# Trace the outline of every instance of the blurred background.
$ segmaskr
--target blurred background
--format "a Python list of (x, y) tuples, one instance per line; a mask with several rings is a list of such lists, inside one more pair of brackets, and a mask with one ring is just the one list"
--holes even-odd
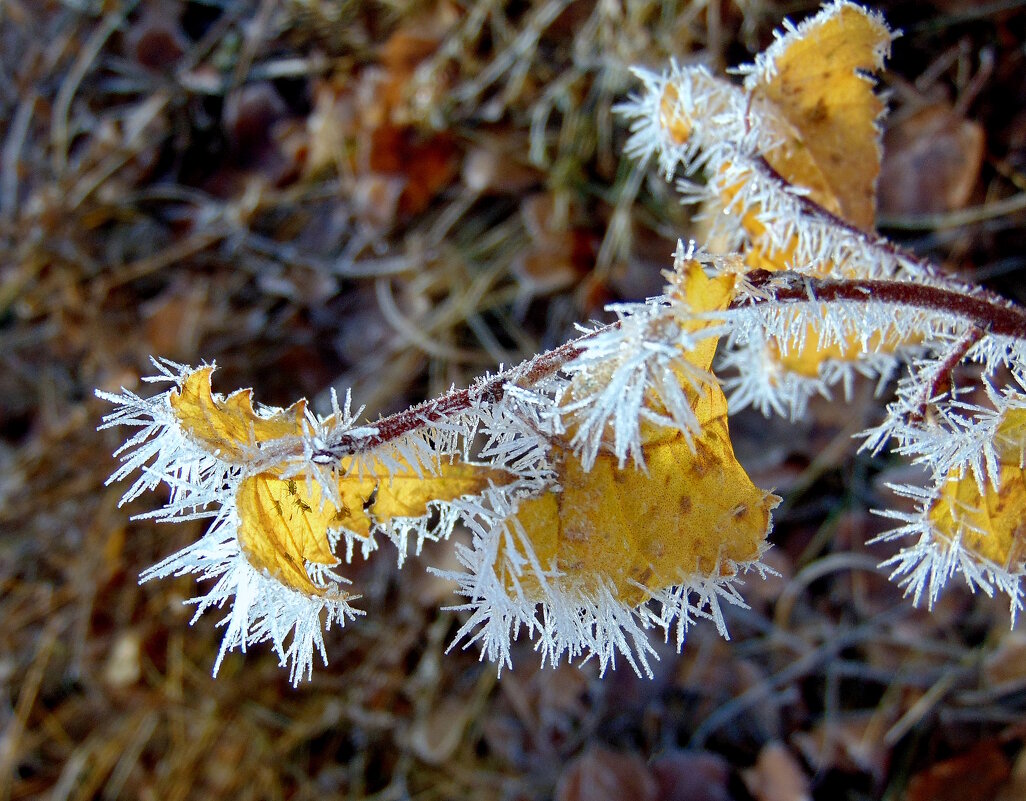
[[(322, 405), (330, 388), (350, 388), (369, 415), (389, 412), (566, 340), (575, 322), (604, 319), (603, 304), (658, 294), (676, 239), (696, 234), (691, 215), (654, 171), (620, 158), (626, 131), (612, 108), (632, 90), (631, 64), (660, 68), (672, 57), (721, 71), (764, 49), (785, 14), (797, 20), (816, 7), (811, 2), (631, 0), (459, 1), (0, 0), (0, 799), (505, 799), (731, 801), (880, 798), (925, 801), (1026, 798), (1026, 632), (1009, 630), (1006, 605), (951, 587), (933, 614), (913, 609), (875, 565), (890, 552), (864, 543), (888, 526), (868, 510), (896, 503), (882, 484), (909, 476), (901, 462), (854, 455), (850, 436), (877, 419), (883, 400), (861, 385), (850, 402), (820, 403), (797, 425), (743, 414), (731, 420), (736, 450), (758, 484), (782, 494), (769, 560), (782, 576), (746, 587), (751, 610), (730, 612), (731, 642), (699, 624), (681, 656), (664, 647), (654, 680), (639, 679), (624, 665), (600, 679), (592, 665), (543, 669), (526, 641), (501, 679), (471, 651), (444, 652), (460, 623), (450, 586), (420, 568), (453, 561), (443, 545), (399, 574), (388, 557), (351, 566), (368, 617), (326, 635), (330, 664), (294, 690), (267, 647), (227, 658), (216, 680), (209, 674), (219, 642), (216, 611), (189, 629), (191, 578), (138, 586), (138, 572), (198, 537), (202, 527), (130, 521), (160, 498), (118, 508), (122, 487), (104, 487), (124, 432), (94, 430), (109, 406), (93, 397), (94, 388), (143, 390), (151, 354), (193, 364), (216, 360), (215, 390), (254, 386), (258, 401), (284, 406), (303, 395)], [(955, 272), (1023, 301), (1026, 258), (1026, 13), (1021, 2), (878, 3), (892, 26), (903, 28), (882, 86), (890, 95), (878, 222), (888, 235)]]

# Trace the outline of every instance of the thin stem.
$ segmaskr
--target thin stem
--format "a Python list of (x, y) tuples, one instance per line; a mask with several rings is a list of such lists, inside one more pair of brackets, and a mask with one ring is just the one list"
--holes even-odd
[(397, 439), (414, 431), (452, 417), (475, 407), (497, 403), (503, 398), (509, 386), (530, 386), (553, 374), (581, 354), (583, 350), (583, 342), (604, 331), (618, 327), (620, 322), (614, 322), (568, 342), (554, 349), (538, 355), (522, 364), (483, 380), (468, 388), (454, 389), (436, 398), (383, 418), (365, 428), (342, 434), (337, 442), (328, 447), (315, 451), (313, 457), (315, 461), (326, 463), (369, 450)]
[[(834, 302), (883, 303), (922, 309), (956, 316), (969, 321), (977, 331), (1026, 341), (1026, 311), (995, 295), (967, 294), (963, 291), (905, 281), (816, 278), (794, 272), (755, 270), (745, 276), (753, 288), (768, 291), (766, 298), (749, 296), (732, 302), (731, 308), (772, 303)], [(314, 461), (328, 463), (372, 449), (476, 407), (497, 403), (503, 398), (509, 386), (530, 386), (553, 374), (581, 354), (584, 342), (599, 333), (620, 325), (612, 323), (466, 388), (452, 390), (438, 397), (381, 419), (370, 426), (342, 434), (335, 444), (313, 452)]]
[(965, 336), (951, 348), (947, 354), (936, 366), (933, 370), (933, 379), (924, 384), (922, 393), (918, 407), (909, 415), (910, 421), (919, 422), (924, 421), (930, 402), (945, 391), (944, 383), (949, 381), (950, 385), (947, 391), (953, 394), (955, 390), (954, 371), (971, 348), (975, 344), (983, 337), (984, 333), (978, 326), (973, 325)]
[(805, 193), (792, 191), (795, 187), (763, 157), (754, 158), (755, 167), (762, 172), (764, 177), (780, 185), (781, 189), (788, 192), (801, 208), (803, 213), (827, 222), (833, 227), (858, 240), (868, 250), (877, 252), (902, 264), (912, 266), (920, 273), (939, 283), (948, 283), (954, 291), (971, 292), (975, 297), (988, 299), (997, 305), (1010, 305), (1010, 302), (990, 290), (976, 285), (959, 287), (952, 277), (942, 272), (931, 262), (882, 237), (874, 232), (860, 229), (822, 206)]
[(848, 279), (816, 278), (792, 272), (771, 272), (759, 269), (749, 272), (746, 277), (754, 288), (768, 291), (767, 298), (749, 297), (735, 301), (733, 308), (770, 303), (832, 302), (881, 303), (921, 309), (960, 317), (989, 334), (1026, 341), (1026, 311), (1003, 298), (991, 295), (966, 294), (957, 290), (910, 282), (872, 279)]

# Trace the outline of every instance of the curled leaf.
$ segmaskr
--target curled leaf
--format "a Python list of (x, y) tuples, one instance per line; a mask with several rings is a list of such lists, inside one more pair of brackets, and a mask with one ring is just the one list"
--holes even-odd
[(308, 571), (308, 563), (333, 567), (339, 562), (330, 545), (327, 534), (332, 519), (337, 512), (336, 508), (323, 502), (319, 485), (291, 479), (286, 481), (266, 472), (243, 480), (235, 497), (240, 520), (237, 536), (244, 554), (254, 567), (271, 575), (290, 588), (308, 595), (321, 595), (325, 589), (313, 583)]
[(329, 498), (317, 481), (299, 478), (284, 478), (272, 473), (261, 473), (241, 481), (236, 498), (239, 520), (238, 538), (247, 558), (254, 567), (277, 578), (286, 586), (309, 595), (322, 595), (326, 589), (311, 576), (310, 565), (335, 566), (340, 561), (334, 552), (334, 544), (345, 534), (367, 542), (376, 530), (383, 530), (399, 519), (427, 518), (432, 503), (446, 502), (482, 491), (487, 486), (507, 483), (513, 477), (504, 471), (469, 463), (443, 461), (433, 470), (416, 470), (402, 460), (398, 465), (375, 462), (372, 466), (342, 474), (337, 480), (336, 494)]
[(861, 228), (871, 229), (875, 215), (875, 184), (880, 167), (881, 152), (878, 120), (885, 106), (875, 92), (871, 74), (882, 67), (893, 36), (880, 16), (852, 3), (839, 3), (828, 7), (781, 38), (762, 55), (745, 83), (753, 102), (766, 102), (789, 124), (783, 146), (766, 157), (789, 182), (813, 190), (815, 199), (828, 208), (834, 204), (842, 218)]
[[(876, 182), (881, 162), (881, 134), (878, 122), (885, 108), (870, 76), (882, 67), (893, 35), (879, 16), (851, 3), (838, 3), (811, 18), (781, 38), (759, 58), (745, 85), (754, 106), (761, 109), (766, 118), (775, 121), (781, 145), (766, 154), (766, 160), (790, 185), (801, 187), (816, 204), (862, 230), (872, 230), (876, 211)], [(828, 360), (852, 360), (867, 351), (889, 353), (904, 343), (896, 338), (873, 337), (865, 346), (853, 338), (849, 343), (820, 347), (813, 331), (808, 331), (800, 348), (791, 342), (786, 354), (776, 353), (775, 358), (785, 369), (809, 378), (818, 378), (821, 364)], [(794, 236), (783, 249), (774, 245), (755, 207), (742, 216), (742, 224), (751, 242), (744, 258), (751, 267), (773, 271), (795, 267), (821, 275), (839, 272), (856, 276), (860, 266), (852, 264), (793, 265), (796, 246)]]
[(286, 409), (270, 409), (258, 412), (253, 408), (251, 389), (239, 390), (226, 397), (212, 394), (211, 387), (212, 366), (206, 366), (192, 372), (181, 382), (180, 389), (171, 391), (169, 402), (182, 429), (190, 438), (213, 454), (226, 461), (240, 461), (245, 458), (247, 450), (258, 444), (289, 436), (302, 436), (307, 401), (301, 400)]

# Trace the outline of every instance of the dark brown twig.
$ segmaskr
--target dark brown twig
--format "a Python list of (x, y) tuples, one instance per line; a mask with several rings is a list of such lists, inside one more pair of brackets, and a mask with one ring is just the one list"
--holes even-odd
[[(904, 281), (813, 278), (799, 273), (753, 270), (745, 276), (753, 288), (767, 290), (766, 298), (749, 297), (733, 302), (732, 308), (769, 303), (835, 302), (884, 303), (953, 315), (971, 322), (976, 335), (958, 355), (951, 369), (984, 332), (1026, 341), (1026, 311), (997, 296), (965, 294), (956, 290)], [(342, 434), (337, 442), (314, 452), (313, 460), (328, 463), (369, 450), (483, 404), (494, 404), (502, 399), (510, 385), (530, 386), (555, 373), (579, 355), (586, 340), (620, 324), (612, 323), (467, 388), (455, 389), (441, 396), (380, 419), (368, 427)]]
[(918, 422), (925, 419), (930, 401), (944, 392), (943, 383), (948, 382), (950, 387), (950, 391), (954, 392), (954, 380), (953, 371), (962, 360), (971, 347), (983, 338), (984, 332), (980, 327), (973, 325), (965, 336), (951, 348), (942, 361), (935, 366), (933, 379), (923, 389), (922, 396), (917, 407), (909, 416), (910, 420)]
[(911, 282), (873, 279), (846, 279), (818, 278), (791, 272), (771, 272), (759, 269), (747, 273), (747, 280), (756, 289), (767, 290), (768, 296), (764, 298), (747, 297), (734, 303), (735, 308), (745, 305), (763, 305), (767, 303), (836, 302), (881, 303), (920, 309), (960, 317), (987, 333), (1026, 341), (1026, 311), (1003, 298), (987, 295), (968, 295), (953, 289)]
[(521, 365), (499, 373), (471, 387), (451, 390), (441, 396), (380, 419), (368, 427), (372, 433), (360, 433), (359, 429), (352, 434), (344, 433), (332, 446), (313, 452), (314, 461), (331, 462), (388, 443), (416, 430), (444, 420), (479, 405), (496, 403), (502, 399), (509, 385), (530, 386), (555, 373), (583, 352), (582, 343), (600, 332), (617, 327), (620, 323), (616, 322), (570, 341), (554, 349), (538, 355)]

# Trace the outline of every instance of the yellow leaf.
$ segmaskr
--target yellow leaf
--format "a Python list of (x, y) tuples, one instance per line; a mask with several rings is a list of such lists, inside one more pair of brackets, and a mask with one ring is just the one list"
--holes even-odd
[(786, 354), (781, 354), (773, 344), (775, 358), (784, 368), (794, 373), (811, 378), (818, 378), (820, 365), (826, 360), (851, 361), (868, 352), (891, 353), (900, 345), (912, 343), (910, 338), (899, 339), (892, 336), (886, 337), (877, 332), (870, 336), (864, 347), (858, 337), (854, 335), (843, 346), (839, 343), (834, 343), (828, 346), (819, 345), (817, 341), (816, 326), (810, 324), (807, 329), (805, 345), (801, 348), (791, 347)]
[[(633, 607), (650, 599), (655, 593), (697, 575), (705, 577), (728, 577), (736, 571), (735, 564), (758, 560), (769, 528), (770, 512), (780, 499), (755, 487), (734, 457), (727, 428), (726, 401), (717, 389), (719, 397), (708, 405), (693, 452), (682, 434), (667, 432), (643, 445), (645, 471), (632, 465), (620, 469), (614, 456), (600, 453), (590, 473), (583, 470), (579, 459), (567, 451), (557, 452), (559, 491), (522, 503), (516, 516), (543, 570), (559, 571), (570, 586), (592, 592), (601, 581), (625, 604)], [(521, 579), (525, 592), (538, 601), (544, 600), (535, 577), (527, 576)]]
[[(878, 120), (885, 107), (875, 92), (871, 74), (882, 67), (892, 36), (881, 18), (853, 4), (836, 4), (817, 14), (778, 40), (758, 61), (745, 86), (752, 119), (770, 128), (779, 145), (765, 154), (766, 161), (789, 183), (805, 190), (811, 201), (862, 230), (872, 230), (875, 216), (875, 184), (880, 168), (881, 152)], [(760, 217), (763, 209), (757, 204), (746, 209), (740, 221), (750, 240), (743, 257), (749, 268), (776, 271), (792, 267), (798, 242), (796, 238), (777, 248)], [(805, 336), (806, 347), (790, 348), (787, 356), (776, 355), (785, 370), (816, 378), (823, 360), (857, 358), (864, 350), (854, 338), (846, 347), (817, 348), (815, 336)], [(682, 146), (689, 138), (695, 121), (685, 117), (674, 82), (667, 82), (660, 100), (660, 125), (674, 143)], [(722, 208), (731, 208), (747, 179), (744, 173), (722, 191)], [(820, 275), (847, 271), (847, 266), (826, 262), (807, 266)], [(877, 352), (892, 352), (901, 341), (879, 341), (871, 344)], [(725, 173), (731, 165), (722, 163), (717, 168)]]
[[(704, 385), (700, 393), (687, 381), (681, 383), (696, 415), (700, 432), (689, 442), (680, 431), (664, 426), (642, 425), (643, 470), (634, 465), (619, 467), (616, 456), (601, 451), (590, 471), (585, 471), (579, 458), (557, 443), (552, 447), (560, 490), (522, 502), (515, 516), (544, 571), (558, 571), (574, 587), (595, 591), (599, 582), (611, 587), (619, 600), (632, 607), (645, 602), (655, 593), (696, 575), (707, 577), (734, 575), (737, 564), (758, 560), (769, 528), (770, 512), (780, 499), (755, 487), (733, 454), (728, 430), (726, 398), (716, 383)], [(709, 279), (697, 262), (689, 262), (675, 280), (671, 292), (685, 299), (694, 311), (712, 311), (727, 307), (736, 277), (727, 273)], [(699, 368), (709, 369), (715, 350), (716, 338), (708, 338), (685, 357)], [(544, 601), (537, 578), (529, 575), (521, 578), (522, 587), (536, 600)], [(687, 324), (692, 331), (710, 324), (705, 321), (692, 321)], [(506, 558), (500, 551), (498, 565)]]
[(660, 125), (669, 135), (674, 144), (679, 146), (685, 144), (691, 135), (692, 129), (691, 122), (683, 114), (679, 113), (679, 92), (672, 83), (667, 83), (660, 100)]
[[(892, 35), (880, 18), (855, 5), (842, 5), (822, 12), (779, 41), (763, 57), (761, 69), (750, 78), (747, 87), (754, 108), (777, 122), (777, 134), (784, 143), (765, 156), (769, 164), (789, 183), (807, 189), (810, 200), (862, 230), (872, 230), (875, 217), (875, 186), (881, 159), (879, 119), (884, 107), (868, 74), (881, 69)], [(782, 249), (773, 248), (756, 207), (745, 214), (741, 221), (752, 242), (744, 257), (751, 269), (783, 270), (793, 263), (796, 246), (795, 239)], [(857, 340), (821, 349), (809, 330), (804, 348), (790, 348), (787, 356), (776, 355), (784, 369), (809, 377), (818, 377), (820, 365), (827, 359), (852, 360), (865, 351)], [(883, 341), (879, 338), (869, 346), (876, 352), (890, 353), (904, 341)], [(815, 271), (822, 276), (846, 266), (823, 263)], [(724, 203), (729, 204), (740, 187), (732, 187), (725, 192)]]
[(491, 483), (498, 487), (513, 480), (514, 476), (505, 470), (471, 463), (442, 461), (434, 471), (419, 474), (405, 462), (401, 460), (399, 469), (389, 472), (378, 465), (374, 472), (382, 477), (376, 479), (376, 497), (369, 510), (369, 519), (382, 524), (404, 517), (419, 517), (425, 514), (431, 501), (450, 501), (463, 496), (479, 493)]
[(879, 172), (881, 151), (878, 120), (885, 107), (875, 92), (872, 79), (866, 75), (881, 69), (892, 35), (879, 17), (856, 5), (845, 4), (825, 10), (777, 43), (764, 57), (771, 63), (754, 76), (748, 88), (754, 102), (765, 101), (792, 126), (785, 146), (768, 160), (788, 181), (835, 199), (841, 216), (859, 228), (872, 229), (875, 215), (875, 182)]
[(967, 473), (960, 478), (953, 470), (939, 497), (934, 500), (928, 511), (928, 518), (935, 532), (949, 544), (957, 543), (966, 551), (1014, 574), (1022, 572), (1026, 564), (1026, 474), (1023, 469), (1023, 450), (1026, 445), (1026, 410), (1017, 409), (1007, 412), (997, 430), (994, 442), (999, 462), (998, 490), (988, 481), (982, 493), (972, 473)]
[(254, 567), (275, 577), (285, 585), (308, 595), (321, 595), (324, 591), (312, 582), (306, 567), (307, 562), (334, 567), (338, 562), (329, 545), (327, 531), (337, 511), (333, 506), (321, 503), (321, 490), (314, 481), (309, 488), (304, 480), (285, 481), (267, 472), (247, 478), (240, 483), (236, 498), (239, 519), (238, 538), (244, 554)]
[[(809, 191), (809, 197), (819, 205), (863, 230), (872, 229), (875, 216), (875, 184), (880, 168), (880, 133), (877, 122), (884, 107), (874, 90), (873, 82), (865, 73), (880, 69), (891, 35), (881, 20), (858, 7), (846, 5), (821, 13), (780, 41), (766, 57), (770, 64), (757, 74), (762, 78), (748, 86), (753, 104), (766, 106), (772, 116), (783, 120), (783, 145), (766, 155), (767, 161), (786, 181)], [(780, 250), (772, 248), (755, 208), (741, 220), (753, 243), (745, 256), (749, 267), (773, 271), (787, 268), (793, 261), (795, 242)], [(817, 349), (813, 344), (800, 351), (793, 350), (781, 360), (784, 366), (803, 375), (817, 376), (819, 364), (827, 358), (848, 358), (862, 350), (853, 342), (850, 348)], [(820, 266), (818, 272), (824, 275), (837, 267), (829, 263)], [(725, 202), (731, 202), (736, 186), (726, 193)]]
[[(804, 188), (816, 203), (862, 230), (872, 230), (875, 218), (875, 186), (881, 163), (879, 119), (884, 109), (870, 74), (882, 68), (892, 36), (881, 18), (852, 3), (827, 8), (781, 38), (762, 56), (745, 86), (752, 119), (771, 127), (779, 145), (764, 155), (769, 164), (789, 183)], [(659, 102), (660, 126), (674, 143), (681, 146), (690, 138), (695, 121), (686, 116), (679, 101), (679, 89), (668, 81)], [(758, 209), (751, 210), (742, 221), (753, 240), (760, 240), (765, 232), (758, 220)], [(752, 266), (780, 270), (789, 256), (788, 252), (759, 254), (775, 268), (761, 262)], [(739, 187), (735, 186), (726, 189), (722, 201), (728, 207)], [(707, 101), (715, 114), (717, 98), (711, 91)]]
[(995, 433), (995, 447), (1003, 463), (1022, 465), (1026, 459), (1026, 409), (1011, 409), (1005, 413)]
[[(672, 297), (684, 300), (692, 311), (698, 313), (725, 310), (732, 298), (737, 276), (726, 272), (710, 277), (706, 275), (700, 262), (696, 260), (689, 260), (682, 265), (679, 274), (673, 276), (669, 291)], [(700, 367), (708, 368), (711, 363), (712, 354), (701, 351), (691, 351), (688, 359)], [(712, 324), (708, 321), (698, 320), (688, 320), (683, 329), (693, 333)], [(713, 343), (715, 350), (715, 339)]]
[(300, 400), (287, 409), (258, 415), (252, 406), (252, 390), (240, 390), (224, 398), (212, 396), (211, 377), (214, 367), (208, 366), (194, 371), (183, 382), (180, 390), (173, 390), (170, 395), (170, 403), (183, 430), (194, 440), (226, 461), (245, 459), (245, 451), (253, 445), (287, 436), (303, 435), (303, 425), (306, 409), (306, 400)]
[[(732, 298), (737, 276), (732, 273), (722, 273), (709, 278), (698, 261), (690, 260), (681, 266), (680, 271), (670, 275), (671, 284), (666, 290), (671, 297), (684, 300), (693, 312), (700, 313), (725, 309)], [(607, 386), (617, 365), (611, 360), (605, 365), (574, 375), (566, 402), (593, 394), (600, 388)], [(684, 358), (702, 371), (710, 371), (718, 340), (712, 336), (699, 340), (694, 349), (688, 352)], [(673, 367), (674, 372), (692, 407), (708, 402), (705, 393), (697, 390), (679, 368)], [(662, 417), (668, 413), (664, 404), (649, 391), (644, 404)], [(691, 319), (683, 321), (681, 328), (689, 332), (698, 331), (713, 324), (709, 320)], [(662, 426), (643, 418), (639, 427), (644, 438), (649, 432), (662, 430)], [(608, 443), (613, 440), (612, 423), (606, 426), (604, 437)], [(568, 426), (568, 435), (572, 439), (578, 430), (576, 424), (572, 422)]]
[[(324, 495), (318, 483), (301, 477), (286, 479), (269, 472), (246, 478), (241, 482), (236, 498), (239, 521), (238, 537), (244, 553), (254, 567), (275, 576), (286, 586), (309, 595), (323, 594), (324, 590), (312, 581), (306, 563), (334, 566), (339, 562), (331, 547), (328, 532), (346, 530), (362, 539), (368, 539), (375, 527), (384, 527), (398, 518), (419, 518), (428, 514), (430, 501), (449, 501), (481, 491), (490, 484), (500, 485), (512, 481), (512, 476), (503, 470), (467, 463), (443, 461), (436, 470), (419, 473), (404, 461), (390, 470), (380, 462), (337, 479), (338, 506)], [(341, 466), (344, 472), (351, 466), (345, 461)]]
[[(737, 275), (725, 272), (711, 277), (707, 276), (699, 262), (692, 260), (683, 265), (679, 275), (675, 276), (669, 290), (671, 297), (683, 299), (694, 313), (703, 313), (726, 309), (733, 296)], [(717, 385), (705, 385), (700, 393), (676, 370), (681, 385), (700, 423), (711, 419), (720, 413), (718, 402), (723, 396)], [(708, 337), (697, 342), (695, 348), (687, 352), (686, 359), (698, 369), (710, 371), (718, 343), (718, 338)], [(710, 320), (687, 320), (681, 328), (689, 332), (696, 332), (713, 324)], [(646, 403), (659, 414), (664, 414), (665, 410), (660, 400), (649, 397)], [(649, 432), (649, 436), (659, 428), (646, 423), (642, 428), (642, 432)]]

